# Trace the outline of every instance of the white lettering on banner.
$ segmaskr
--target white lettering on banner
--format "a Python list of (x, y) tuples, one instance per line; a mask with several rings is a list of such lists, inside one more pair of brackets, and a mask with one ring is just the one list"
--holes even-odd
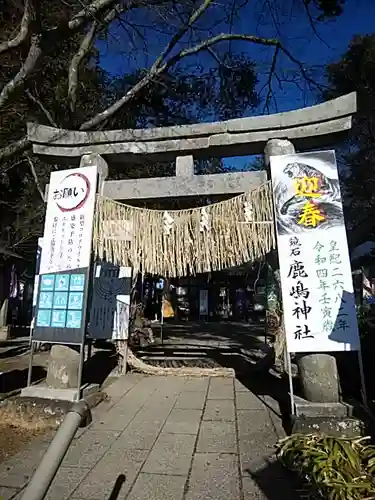
[(55, 172), (51, 173), (43, 240), (44, 244), (40, 266), (40, 274), (53, 273), (73, 269), (90, 267), (92, 235), (96, 193), (97, 175), (97, 166)]
[(336, 161), (334, 151), (317, 152), (271, 157), (271, 172), (273, 188), (284, 315), (288, 352), (321, 352), (359, 350), (360, 346), (353, 285)]

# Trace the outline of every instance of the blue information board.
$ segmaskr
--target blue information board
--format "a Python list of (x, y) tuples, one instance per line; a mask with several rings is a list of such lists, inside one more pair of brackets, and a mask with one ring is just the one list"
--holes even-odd
[(80, 328), (82, 324), (82, 311), (75, 310), (75, 311), (68, 310), (67, 313), (67, 322), (66, 324), (67, 328)]
[(50, 275), (42, 275), (41, 279), (40, 290), (43, 291), (53, 291), (54, 289), (55, 279), (55, 275), (54, 275), (48, 274)]
[(52, 313), (52, 319), (51, 326), (57, 328), (64, 328), (66, 325), (66, 311), (64, 310), (53, 310)]
[(36, 327), (43, 329), (70, 329), (78, 330), (82, 329), (82, 324), (84, 315), (85, 295), (87, 275), (83, 272), (71, 272), (69, 274), (65, 272), (64, 274), (49, 274), (40, 276), (40, 289), (37, 304)]
[(83, 292), (70, 292), (69, 294), (68, 309), (79, 310), (81, 310), (83, 305)]
[(70, 275), (66, 274), (62, 275), (56, 275), (55, 290), (61, 291), (65, 291), (65, 292), (69, 291), (69, 289)]
[(37, 317), (37, 326), (44, 327), (49, 327), (51, 322), (51, 310), (48, 309), (44, 310), (40, 309), (38, 312)]
[(52, 309), (53, 301), (53, 292), (46, 292), (42, 291), (40, 292), (39, 301), (39, 309)]
[(72, 274), (70, 278), (70, 288), (69, 286), (70, 291), (79, 291), (83, 292), (84, 291), (85, 279), (85, 275), (83, 274)]

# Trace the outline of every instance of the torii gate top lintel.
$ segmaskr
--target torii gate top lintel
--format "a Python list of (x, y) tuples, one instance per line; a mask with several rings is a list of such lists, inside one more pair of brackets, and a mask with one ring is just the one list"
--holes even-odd
[(144, 129), (84, 132), (64, 130), (32, 123), (28, 123), (28, 137), (33, 144), (34, 152), (38, 154), (60, 157), (80, 158), (83, 154), (98, 153), (104, 156), (109, 165), (113, 162), (125, 161), (133, 163), (137, 155), (150, 157), (154, 155), (168, 159), (191, 154), (196, 157), (201, 156), (220, 156), (224, 157), (235, 156), (240, 149), (242, 155), (263, 153), (265, 143), (270, 139), (275, 138), (290, 139), (299, 150), (302, 144), (311, 149), (320, 146), (328, 140), (332, 141), (333, 134), (351, 129), (351, 117), (356, 111), (356, 92), (313, 106), (282, 113), (243, 118), (219, 122)]
[(176, 177), (126, 180), (122, 181), (107, 181), (104, 185), (104, 195), (114, 199), (156, 198), (239, 193), (262, 184), (266, 178), (266, 172), (250, 172), (232, 173), (204, 176), (195, 176), (193, 170), (193, 158), (215, 157), (227, 157), (263, 153), (268, 142), (272, 139), (288, 139), (299, 150), (305, 150), (325, 147), (335, 142), (335, 136), (349, 131), (352, 124), (352, 116), (356, 111), (356, 92), (313, 106), (283, 113), (243, 118), (219, 122), (146, 129), (102, 131), (70, 131), (32, 123), (28, 123), (28, 136), (33, 145), (33, 151), (37, 154), (48, 156), (56, 162), (68, 161), (70, 165), (79, 164), (83, 155), (94, 153), (101, 155), (108, 163), (109, 171), (126, 163), (136, 163), (145, 159), (152, 161), (165, 161), (178, 159), (176, 167)]

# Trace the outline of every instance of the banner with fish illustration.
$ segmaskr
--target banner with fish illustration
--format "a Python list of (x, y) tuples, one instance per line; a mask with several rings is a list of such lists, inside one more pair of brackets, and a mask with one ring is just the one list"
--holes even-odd
[(289, 352), (326, 352), (360, 350), (360, 345), (352, 278), (337, 166), (334, 151), (314, 152), (270, 157), (270, 161), (276, 225), (287, 347)]

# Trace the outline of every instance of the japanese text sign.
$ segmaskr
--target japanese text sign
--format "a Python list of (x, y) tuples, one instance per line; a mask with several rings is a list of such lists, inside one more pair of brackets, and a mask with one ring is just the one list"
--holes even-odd
[(55, 172), (51, 174), (44, 232), (43, 239), (39, 240), (41, 244), (40, 266), (38, 280), (37, 296), (35, 302), (35, 319), (33, 323), (33, 340), (52, 342), (62, 342), (70, 344), (79, 344), (83, 342), (86, 328), (86, 311), (91, 255), (93, 223), (97, 181), (97, 166)]
[(93, 222), (96, 192), (97, 174), (97, 166), (88, 167), (55, 172), (51, 174), (43, 239), (44, 243), (40, 266), (40, 274), (53, 273), (68, 270), (88, 267), (90, 262)]
[(274, 156), (270, 159), (275, 209), (275, 213), (285, 326), (287, 338), (287, 347), (289, 352), (321, 352), (359, 350), (360, 346), (350, 262), (343, 213), (343, 209), (334, 150), (318, 152), (279, 156)]

